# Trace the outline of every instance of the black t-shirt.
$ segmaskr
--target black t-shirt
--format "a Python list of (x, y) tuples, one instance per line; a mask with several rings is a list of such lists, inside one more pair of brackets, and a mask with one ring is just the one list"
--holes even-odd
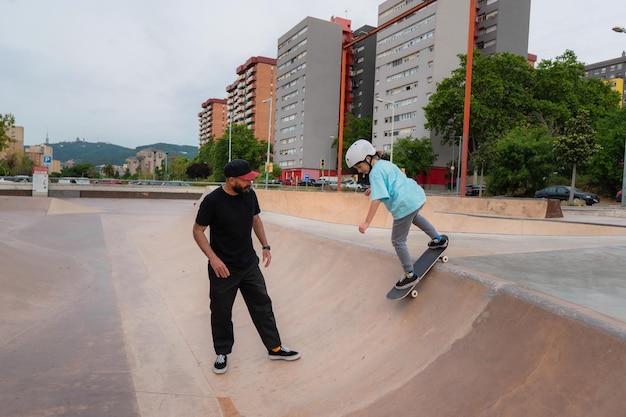
[(225, 192), (221, 186), (207, 195), (201, 203), (196, 218), (196, 224), (210, 227), (209, 241), (213, 250), (220, 259), (230, 268), (242, 269), (260, 261), (254, 250), (251, 235), (254, 216), (260, 213), (260, 209), (256, 195), (252, 189), (246, 192), (233, 196)]

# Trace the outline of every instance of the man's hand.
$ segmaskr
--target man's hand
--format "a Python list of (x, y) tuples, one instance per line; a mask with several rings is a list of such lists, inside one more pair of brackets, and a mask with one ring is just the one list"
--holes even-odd
[(209, 262), (217, 277), (220, 278), (227, 278), (231, 275), (227, 267), (223, 262), (218, 256), (214, 255), (209, 257)]
[(271, 261), (271, 253), (269, 249), (263, 249), (262, 254), (262, 256), (264, 267), (268, 267), (270, 265)]

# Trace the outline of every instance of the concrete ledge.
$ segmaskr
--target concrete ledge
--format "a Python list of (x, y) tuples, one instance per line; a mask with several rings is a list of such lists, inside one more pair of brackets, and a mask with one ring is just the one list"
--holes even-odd
[[(362, 193), (287, 191), (257, 189), (256, 192), (262, 202), (263, 209), (268, 211), (335, 223), (348, 224), (358, 224), (365, 218), (371, 200)], [(447, 214), (480, 215), (524, 219), (562, 218), (563, 214), (557, 200), (513, 198), (487, 198), (444, 196), (428, 196), (426, 204), (421, 212), (424, 216), (429, 217), (436, 213)], [(386, 210), (379, 209), (372, 224), (373, 227), (391, 227), (393, 220)]]
[[(50, 183), (47, 196), (57, 198), (137, 198), (160, 199), (198, 199), (203, 193), (206, 187), (141, 186), (125, 185), (70, 184), (62, 184)], [(13, 196), (33, 196), (32, 183), (0, 183), (0, 195)]]

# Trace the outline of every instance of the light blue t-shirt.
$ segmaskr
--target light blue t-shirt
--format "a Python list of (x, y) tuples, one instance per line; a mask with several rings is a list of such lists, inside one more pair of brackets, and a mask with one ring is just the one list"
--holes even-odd
[(385, 160), (378, 160), (373, 166), (369, 175), (371, 190), (370, 197), (372, 201), (377, 200), (381, 200), (391, 214), (394, 219), (399, 219), (408, 215), (421, 208), (426, 201), (426, 196), (422, 187), (414, 180), (409, 178), (394, 164)]

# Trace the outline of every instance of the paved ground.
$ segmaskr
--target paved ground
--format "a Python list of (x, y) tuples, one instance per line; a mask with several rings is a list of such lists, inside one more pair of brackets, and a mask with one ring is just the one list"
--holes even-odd
[[(550, 236), (551, 222), (542, 223), (546, 235), (476, 234), (443, 229), (451, 238), (448, 264), (438, 264), (422, 285), (418, 299), (392, 302), (383, 297), (401, 271), (389, 243), (389, 229), (372, 228), (363, 236), (352, 226), (322, 222), (266, 212), (262, 214), (272, 247), (273, 264), (264, 270), (284, 343), (302, 352), (302, 359), (292, 363), (269, 361), (242, 302), (238, 299), (234, 313), (236, 342), (226, 375), (217, 376), (210, 371), (215, 356), (210, 341), (206, 263), (190, 236), (196, 205), (194, 201), (60, 199), (0, 197), (0, 416), (349, 416), (405, 415), (409, 405), (416, 415), (437, 416), (622, 416), (626, 401), (621, 394), (626, 378), (626, 283), (624, 279), (626, 238), (625, 218), (566, 212), (558, 227), (588, 228), (601, 222), (614, 228), (610, 235)], [(428, 240), (417, 230), (410, 233), (410, 248), (417, 254)]]

